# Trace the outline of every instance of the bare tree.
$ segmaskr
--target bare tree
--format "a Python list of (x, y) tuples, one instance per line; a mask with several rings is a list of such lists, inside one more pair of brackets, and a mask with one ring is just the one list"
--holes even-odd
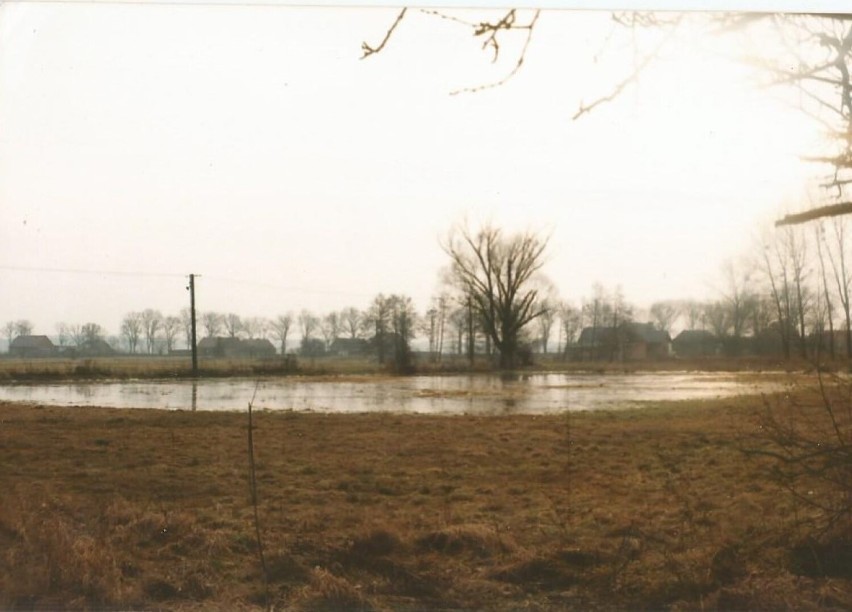
[(673, 324), (680, 314), (680, 310), (677, 304), (671, 301), (660, 301), (652, 304), (649, 310), (650, 314), (653, 318), (657, 328), (670, 334)]
[(773, 320), (773, 302), (772, 297), (764, 293), (756, 293), (751, 295), (751, 305), (749, 308), (751, 319), (750, 326), (753, 336), (757, 338), (768, 330)]
[(17, 336), (24, 336), (31, 335), (33, 331), (33, 325), (30, 321), (26, 320), (19, 320), (15, 322), (15, 332)]
[(832, 232), (832, 239), (830, 243), (826, 240), (827, 252), (831, 266), (837, 290), (837, 294), (840, 301), (845, 322), (846, 352), (847, 356), (852, 356), (852, 310), (850, 310), (850, 286), (852, 286), (852, 270), (847, 259), (845, 244), (846, 240), (846, 222), (842, 219), (834, 219), (831, 224)]
[(439, 362), (443, 353), (445, 335), (448, 313), (450, 306), (450, 297), (448, 293), (443, 293), (433, 299), (436, 312), (436, 349)]
[(192, 316), (190, 308), (183, 308), (180, 312), (180, 319), (185, 338), (185, 343), (186, 347), (191, 349), (192, 345)]
[(432, 307), (427, 311), (422, 323), (422, 329), (427, 335), (429, 344), (428, 349), (430, 357), (430, 360), (434, 361), (436, 357), (437, 337), (437, 318), (438, 312), (436, 308)]
[(165, 349), (168, 354), (174, 349), (175, 344), (175, 340), (181, 328), (181, 320), (175, 316), (166, 316), (162, 321), (163, 338), (165, 342)]
[(563, 359), (568, 357), (569, 348), (576, 340), (582, 326), (582, 311), (570, 304), (564, 301), (559, 307), (559, 313), (562, 330), (565, 340), (564, 346), (562, 351)]
[(68, 343), (69, 339), (69, 333), (67, 329), (67, 325), (61, 321), (60, 323), (56, 324), (57, 335), (60, 346), (64, 346)]
[(373, 340), (376, 349), (377, 357), (379, 363), (384, 363), (386, 358), (387, 346), (386, 336), (389, 330), (390, 324), (391, 308), (390, 297), (379, 294), (373, 300), (370, 306), (364, 315), (362, 320), (366, 329), (371, 329), (373, 334)]
[(600, 341), (606, 339), (606, 337), (601, 330), (608, 325), (612, 312), (612, 306), (605, 288), (599, 283), (594, 283), (592, 290), (592, 298), (582, 302), (580, 311), (581, 317), (590, 326), (591, 334), (588, 341), (593, 350), (592, 359), (600, 358), (597, 354)]
[(319, 324), (319, 319), (309, 311), (305, 310), (302, 310), (298, 318), (302, 336), (302, 344), (304, 344), (311, 339)]
[(356, 307), (347, 307), (339, 314), (342, 327), (348, 334), (350, 339), (356, 339), (359, 335), (362, 323), (362, 314)]
[(3, 330), (7, 340), (7, 346), (11, 346), (11, 344), (15, 338), (16, 330), (16, 325), (14, 321), (9, 321), (4, 325)]
[(204, 312), (201, 317), (203, 327), (205, 328), (206, 337), (215, 337), (219, 335), (223, 325), (223, 318), (221, 314), (211, 311), (209, 312)]
[(286, 313), (286, 314), (278, 316), (271, 324), (274, 335), (280, 342), (282, 356), (286, 354), (286, 344), (289, 331), (292, 325), (293, 319), (292, 313)]
[(399, 295), (390, 295), (387, 301), (389, 312), (389, 318), (393, 341), (393, 360), (396, 371), (401, 372), (409, 372), (413, 366), (410, 346), (410, 342), (414, 338), (417, 321), (417, 314), (410, 297)]
[(98, 324), (90, 322), (81, 326), (79, 333), (81, 338), (78, 346), (91, 349), (104, 338), (105, 333), (103, 328)]
[(145, 337), (147, 352), (149, 354), (154, 354), (157, 335), (161, 327), (163, 318), (162, 314), (158, 311), (153, 309), (147, 309), (141, 312), (141, 316), (142, 329)]
[(83, 328), (80, 324), (70, 324), (65, 327), (74, 346), (82, 348), (84, 346), (86, 338)]
[(754, 304), (751, 287), (754, 283), (753, 274), (754, 266), (743, 263), (737, 264), (729, 260), (723, 266), (724, 287), (721, 291), (722, 295), (722, 303), (727, 311), (725, 318), (728, 330), (728, 334), (732, 340), (729, 344), (728, 351), (734, 354), (739, 354), (742, 348), (742, 340), (748, 324), (751, 319), (750, 309)]
[(449, 311), (448, 319), (448, 323), (451, 329), (454, 333), (455, 343), (455, 354), (462, 355), (464, 351), (464, 340), (468, 325), (468, 314), (465, 308), (459, 305)]
[(340, 336), (342, 325), (340, 314), (333, 311), (324, 316), (320, 325), (320, 329), (326, 344), (326, 351), (330, 347), (333, 341)]
[(693, 330), (698, 329), (702, 324), (702, 320), (704, 312), (704, 305), (699, 301), (691, 299), (681, 300), (678, 307), (685, 319), (686, 329)]
[(706, 302), (704, 309), (704, 318), (711, 331), (718, 339), (722, 340), (728, 336), (731, 327), (729, 310), (722, 301)]
[(244, 329), (243, 323), (238, 315), (234, 313), (228, 313), (223, 318), (223, 325), (228, 336), (235, 339)]
[(262, 317), (251, 317), (242, 319), (240, 327), (242, 331), (251, 339), (265, 339), (269, 333), (270, 327), (270, 322), (266, 319)]
[(461, 227), (451, 232), (443, 247), (451, 260), (451, 277), (462, 293), (470, 297), (489, 337), (500, 354), (500, 367), (505, 369), (517, 366), (519, 351), (519, 337), (524, 327), (543, 313), (535, 278), (543, 264), (547, 240), (529, 231), (506, 237), (499, 228), (487, 224), (475, 233), (466, 227)]
[(799, 350), (802, 357), (807, 357), (805, 313), (810, 304), (811, 294), (806, 284), (808, 273), (806, 266), (806, 249), (803, 241), (790, 226), (783, 231), (776, 234), (771, 241), (764, 240), (763, 255), (764, 273), (770, 285), (771, 293), (776, 308), (778, 328), (786, 358), (790, 358), (793, 340), (798, 338)]
[[(830, 357), (834, 359), (836, 354), (833, 311), (834, 311), (833, 303), (829, 289), (828, 277), (825, 262), (825, 252), (827, 249), (825, 232), (825, 228), (821, 219), (815, 227), (815, 242), (817, 249), (819, 268), (820, 272), (822, 295), (821, 300), (826, 320), (828, 324), (828, 346)], [(822, 337), (824, 330), (824, 325), (821, 331), (819, 346), (822, 347)]]
[(548, 341), (551, 335), (554, 322), (556, 321), (558, 310), (557, 302), (552, 298), (548, 298), (541, 301), (541, 314), (536, 320), (539, 328), (541, 352), (546, 355), (548, 351)]
[(128, 352), (132, 354), (136, 353), (140, 337), (143, 327), (142, 314), (138, 312), (130, 312), (122, 320), (120, 327), (120, 333), (125, 339), (128, 348)]
[(611, 350), (610, 361), (614, 360), (618, 354), (620, 359), (623, 359), (623, 348), (626, 344), (628, 339), (627, 332), (627, 323), (631, 322), (633, 318), (634, 307), (628, 303), (624, 295), (620, 286), (617, 286), (611, 297), (611, 326), (614, 331), (614, 342)]

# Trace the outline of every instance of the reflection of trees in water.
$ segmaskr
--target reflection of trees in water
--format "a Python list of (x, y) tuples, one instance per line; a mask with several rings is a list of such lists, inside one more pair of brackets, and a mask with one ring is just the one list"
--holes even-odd
[(93, 398), (96, 394), (96, 389), (90, 384), (75, 384), (73, 387), (75, 394), (84, 398), (89, 399)]
[[(343, 413), (360, 412), (381, 412), (448, 414), (550, 414), (562, 412), (570, 404), (572, 409), (605, 409), (636, 404), (642, 401), (668, 401), (777, 391), (781, 385), (773, 379), (739, 381), (732, 375), (609, 375), (605, 376), (517, 373), (498, 375), (381, 380), (369, 382), (267, 382), (258, 393), (256, 407), (277, 411), (288, 410)], [(247, 398), (251, 396), (253, 383), (238, 381), (187, 380), (180, 382), (142, 383), (86, 383), (47, 385), (20, 385), (0, 387), (0, 399), (37, 402), (49, 405), (95, 405), (108, 407), (180, 410), (243, 410)]]
[(518, 402), (515, 398), (505, 398), (502, 402), (502, 409), (499, 413), (503, 415), (508, 415), (515, 414)]
[(520, 380), (520, 375), (515, 372), (504, 372), (500, 374), (499, 378), (502, 383), (512, 383), (516, 382)]

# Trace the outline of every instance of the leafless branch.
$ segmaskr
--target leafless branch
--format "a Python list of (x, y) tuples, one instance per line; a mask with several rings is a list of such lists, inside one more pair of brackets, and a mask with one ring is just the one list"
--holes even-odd
[(775, 223), (776, 227), (799, 224), (819, 218), (843, 215), (852, 213), (852, 202), (846, 202), (838, 204), (815, 208), (801, 213), (787, 215)]
[(637, 80), (650, 63), (657, 57), (665, 44), (667, 43), (673, 32), (673, 29), (666, 38), (634, 68), (633, 72), (628, 77), (623, 80), (608, 94), (597, 99), (589, 105), (581, 104), (577, 112), (573, 115), (572, 120), (575, 120), (588, 113), (598, 106), (612, 101), (619, 96), (628, 85)]
[(472, 28), (476, 28), (477, 24), (459, 18), (436, 10), (430, 9), (424, 9), (422, 8), (418, 10), (424, 14), (437, 17), (441, 19), (458, 23), (466, 26)]
[(515, 28), (515, 21), (516, 13), (515, 9), (511, 9), (499, 20), (495, 22), (482, 22), (478, 24), (474, 32), (474, 36), (482, 36), (487, 34), (482, 46), (483, 49), (491, 48), (494, 54), (491, 62), (496, 62), (499, 56), (499, 41), (497, 37), (498, 33), (502, 30), (509, 30)]
[[(516, 75), (524, 63), (528, 47), (532, 38), (533, 31), (540, 14), (540, 10), (536, 10), (529, 24), (522, 26), (513, 26), (512, 29), (527, 29), (527, 36), (515, 66), (504, 78), (492, 83), (453, 91), (450, 95), (456, 95), (460, 93), (473, 93), (497, 87), (502, 86)], [(495, 37), (494, 39), (495, 61), (499, 48)], [(499, 28), (493, 30), (490, 38), (495, 36)]]
[(403, 8), (397, 16), (393, 23), (389, 28), (380, 44), (376, 47), (371, 46), (366, 42), (362, 42), (362, 48), (363, 54), (361, 59), (363, 59), (381, 51), (385, 47), (397, 26), (403, 18), (408, 8)]

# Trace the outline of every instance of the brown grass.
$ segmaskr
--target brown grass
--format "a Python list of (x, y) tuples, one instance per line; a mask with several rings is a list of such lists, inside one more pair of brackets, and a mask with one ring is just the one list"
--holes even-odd
[[(172, 357), (119, 355), (112, 357), (69, 359), (38, 359), (0, 358), (0, 381), (52, 381), (65, 380), (186, 378), (192, 376), (190, 359), (186, 357)], [(813, 372), (814, 365), (808, 361), (753, 357), (731, 358), (714, 357), (695, 359), (675, 359), (622, 362), (586, 362), (564, 361), (557, 355), (537, 355), (535, 365), (524, 370), (531, 372), (555, 372), (618, 373), (668, 371), (741, 372), (747, 374), (761, 374), (767, 372)], [(392, 364), (383, 365), (368, 357), (355, 358), (331, 356), (316, 358), (288, 358), (248, 359), (204, 358), (199, 359), (199, 374), (204, 377), (256, 377), (298, 374), (322, 377), (394, 375)], [(425, 355), (418, 355), (415, 362), (416, 373), (426, 375), (450, 374), (464, 372), (494, 372), (488, 359), (480, 356), (472, 369), (466, 358), (455, 355), (445, 356), (440, 363), (432, 361)], [(849, 371), (847, 362), (822, 364), (823, 370)]]
[[(45, 381), (68, 380), (188, 378), (192, 376), (191, 362), (190, 358), (170, 357), (117, 356), (79, 359), (55, 358), (32, 359), (0, 358), (0, 381)], [(262, 359), (200, 359), (199, 364), (199, 375), (207, 377), (244, 376), (278, 376), (297, 372), (297, 362), (289, 356), (286, 360), (278, 358)]]
[[(768, 459), (741, 452), (766, 443), (759, 428), (762, 400), (741, 398), (700, 403), (674, 403), (637, 410), (548, 417), (459, 417), (256, 413), (254, 437), (261, 521), (274, 608), (299, 610), (544, 609), (771, 609), (852, 608), (850, 578), (814, 576), (794, 564), (796, 547), (807, 541), (809, 509), (768, 480)], [(49, 608), (246, 609), (263, 607), (264, 593), (253, 532), (244, 414), (37, 407), (0, 403), (0, 609)]]

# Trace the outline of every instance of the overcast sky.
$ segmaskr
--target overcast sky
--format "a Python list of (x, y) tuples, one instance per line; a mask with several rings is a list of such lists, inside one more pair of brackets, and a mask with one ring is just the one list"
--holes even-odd
[[(722, 262), (750, 251), (752, 238), (786, 210), (802, 209), (809, 180), (821, 170), (799, 160), (818, 146), (818, 129), (778, 92), (758, 88), (747, 69), (729, 58), (742, 50), (734, 39), (699, 39), (688, 29), (667, 44), (664, 56), (616, 100), (573, 122), (579, 104), (607, 94), (657, 42), (658, 34), (623, 30), (605, 12), (547, 11), (540, 17), (521, 70), (507, 84), (475, 93), (450, 93), (499, 80), (513, 69), (525, 35), (504, 36), (497, 63), (465, 25), (411, 10), (381, 53), (361, 61), (361, 42), (379, 43), (397, 13), (394, 9), (45, 3), (3, 3), (0, 8), (0, 320), (30, 319), (37, 333), (54, 334), (56, 322), (96, 322), (115, 334), (124, 313), (151, 307), (173, 315), (188, 304), (185, 274), (197, 272), (199, 309), (268, 317), (305, 308), (321, 313), (351, 305), (364, 308), (377, 292), (409, 294), (422, 311), (440, 288), (441, 238), (457, 222), (490, 220), (510, 230), (532, 229), (551, 235), (546, 272), (564, 298), (578, 303), (595, 282), (622, 288), (628, 300), (642, 307), (659, 298), (712, 297)], [(454, 17), (479, 22), (484, 11), (448, 11)]]

